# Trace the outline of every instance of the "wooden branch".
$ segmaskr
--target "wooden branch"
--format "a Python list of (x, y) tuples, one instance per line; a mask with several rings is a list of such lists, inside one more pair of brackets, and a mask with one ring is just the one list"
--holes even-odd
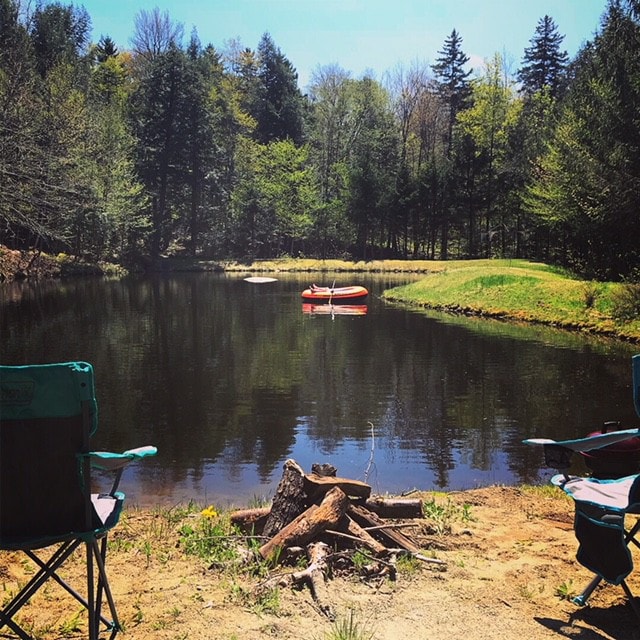
[(339, 530), (350, 535), (354, 539), (358, 541), (363, 546), (372, 552), (377, 555), (385, 555), (387, 551), (386, 547), (372, 536), (351, 518), (346, 514), (340, 521), (339, 526)]
[(416, 524), (412, 523), (402, 523), (392, 522), (384, 524), (373, 526), (369, 526), (362, 529), (368, 532), (388, 529), (399, 530), (405, 528), (413, 528), (417, 526)]
[(320, 505), (313, 505), (287, 525), (259, 549), (261, 556), (266, 559), (273, 559), (281, 549), (293, 545), (300, 545), (309, 543), (322, 531), (328, 528), (335, 528), (347, 509), (349, 501), (345, 493), (338, 487), (333, 487), (324, 497)]
[(290, 459), (285, 462), (283, 473), (275, 494), (270, 512), (265, 523), (263, 533), (266, 537), (270, 538), (276, 534), (303, 512), (308, 503), (308, 496), (304, 488), (304, 471), (294, 460)]
[(322, 542), (315, 542), (308, 545), (306, 552), (309, 563), (306, 569), (286, 574), (273, 575), (256, 587), (256, 593), (259, 594), (275, 587), (283, 588), (302, 583), (308, 584), (314, 600), (323, 614), (333, 621), (336, 617), (332, 607), (328, 602), (326, 594), (326, 578), (327, 560), (331, 550), (329, 546)]
[(309, 583), (312, 595), (321, 612), (331, 620), (335, 620), (335, 613), (328, 601), (326, 594), (326, 559), (331, 550), (329, 546), (322, 542), (315, 542), (307, 546), (307, 554), (309, 561), (309, 565), (305, 570), (293, 573), (292, 577), (295, 584), (303, 580)]
[(373, 497), (368, 499), (364, 502), (364, 506), (370, 511), (372, 511), (383, 518), (389, 518), (410, 519), (423, 517), (423, 504), (421, 499), (398, 499), (378, 497)]
[(258, 508), (238, 510), (231, 513), (230, 518), (231, 524), (235, 525), (241, 528), (243, 532), (260, 534), (263, 530), (268, 516), (271, 510), (268, 506), (263, 508)]
[[(376, 530), (377, 537), (387, 546), (399, 547), (408, 551), (414, 554), (420, 554), (421, 550), (412, 540), (400, 532), (395, 530), (384, 527)], [(350, 503), (348, 509), (348, 513), (361, 527), (380, 527), (389, 523), (384, 522), (374, 513), (370, 512), (362, 506)]]
[(305, 488), (311, 499), (328, 491), (334, 487), (339, 487), (346, 495), (365, 499), (369, 497), (371, 493), (371, 486), (363, 482), (343, 478), (328, 476), (323, 476), (312, 473), (305, 476)]
[(389, 554), (393, 555), (396, 554), (405, 555), (409, 555), (412, 557), (425, 563), (428, 563), (440, 565), (447, 565), (446, 561), (440, 559), (432, 558), (428, 557), (421, 553), (414, 553), (410, 552), (405, 549), (399, 548), (401, 549), (388, 549)]

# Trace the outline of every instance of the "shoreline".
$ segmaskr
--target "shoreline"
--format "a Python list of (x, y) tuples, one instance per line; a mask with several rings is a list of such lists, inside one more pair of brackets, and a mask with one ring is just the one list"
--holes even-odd
[[(178, 508), (141, 510), (126, 504), (121, 520), (110, 535), (107, 569), (120, 618), (129, 640), (259, 640), (263, 638), (334, 640), (338, 638), (388, 640), (406, 636), (420, 640), (511, 640), (520, 637), (536, 640), (583, 636), (609, 640), (637, 638), (637, 622), (620, 589), (606, 584), (592, 595), (589, 607), (578, 607), (570, 601), (590, 581), (591, 573), (575, 561), (577, 544), (573, 530), (573, 505), (563, 492), (553, 487), (497, 486), (442, 494), (422, 494), (427, 505), (424, 517), (405, 523), (426, 554), (445, 562), (445, 566), (402, 561), (394, 579), (374, 579), (335, 567), (322, 589), (336, 616), (332, 620), (316, 605), (310, 587), (273, 586), (274, 580), (300, 570), (300, 564), (257, 567), (249, 554), (248, 563), (233, 563), (220, 556), (199, 555), (194, 536), (207, 518), (217, 527), (219, 514)], [(34, 597), (20, 614), (38, 638), (74, 638), (84, 631), (84, 619), (76, 604), (55, 585)], [(6, 590), (28, 577), (29, 567), (14, 553), (0, 553), (0, 570)], [(224, 530), (210, 532), (228, 550), (230, 541)], [(67, 570), (81, 582), (81, 562), (73, 562)], [(637, 593), (640, 588), (640, 579), (631, 574), (628, 585)], [(338, 628), (362, 631), (360, 635), (337, 635)], [(243, 539), (240, 546), (250, 549), (249, 539)]]
[[(640, 343), (640, 285), (632, 284), (580, 281), (548, 265), (522, 260), (501, 260), (497, 259), (436, 261), (424, 260), (373, 260), (368, 262), (302, 259), (263, 260), (247, 264), (186, 258), (164, 258), (149, 271), (161, 273), (214, 272), (234, 274), (323, 273), (386, 274), (408, 274), (425, 276), (412, 284), (388, 289), (382, 295), (383, 300), (413, 308), (422, 308), (464, 317), (484, 317), (509, 322), (535, 324), (632, 343)], [(54, 257), (24, 252), (12, 252), (0, 247), (0, 281), (28, 279), (30, 269), (33, 277), (49, 279), (66, 278), (78, 275), (125, 275), (117, 266), (83, 264), (60, 256)], [(616, 308), (627, 304), (624, 316), (618, 318)]]

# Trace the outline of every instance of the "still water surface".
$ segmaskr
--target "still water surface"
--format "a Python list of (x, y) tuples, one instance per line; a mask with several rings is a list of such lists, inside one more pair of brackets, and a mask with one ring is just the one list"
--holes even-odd
[(127, 470), (122, 486), (129, 499), (141, 504), (171, 504), (191, 500), (225, 505), (273, 495), (285, 460), (292, 457), (307, 471), (313, 462), (331, 462), (342, 476), (369, 481), (376, 492), (402, 493), (413, 488), (447, 490), (501, 483), (540, 482), (549, 477), (539, 450), (520, 444), (530, 436), (573, 437), (598, 429), (605, 420), (620, 420), (623, 427), (639, 425), (632, 403), (630, 358), (638, 347), (554, 330), (405, 309), (384, 303), (379, 296), (383, 289), (406, 282), (414, 277), (328, 275), (321, 284), (363, 284), (371, 290), (365, 315), (304, 313), (299, 294), (315, 276), (283, 276), (271, 284), (249, 284), (239, 276), (191, 273), (119, 280), (88, 279), (0, 284), (1, 361), (3, 365), (87, 359), (95, 368), (101, 421), (94, 448), (118, 451), (145, 444), (156, 444), (159, 455)]

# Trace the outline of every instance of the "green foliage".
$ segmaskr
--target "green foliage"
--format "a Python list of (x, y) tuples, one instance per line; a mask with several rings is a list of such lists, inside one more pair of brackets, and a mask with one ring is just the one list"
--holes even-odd
[(259, 145), (249, 139), (242, 139), (239, 144), (237, 162), (239, 180), (232, 199), (235, 227), (233, 240), (237, 257), (256, 258), (287, 254), (292, 256), (308, 235), (317, 206), (317, 193), (313, 174), (307, 166), (308, 148), (298, 147), (290, 140), (277, 141), (266, 145)]
[(556, 595), (564, 600), (571, 600), (576, 594), (574, 586), (572, 580), (569, 580), (559, 585), (556, 589)]
[[(129, 263), (180, 250), (217, 259), (273, 258), (281, 255), (372, 259), (377, 257), (454, 258), (527, 256), (564, 266), (593, 279), (624, 280), (640, 260), (638, 202), (640, 174), (640, 58), (640, 29), (635, 0), (610, 2), (595, 36), (571, 63), (570, 75), (555, 22), (546, 15), (539, 22), (519, 70), (513, 78), (498, 54), (488, 61), (484, 74), (472, 81), (460, 34), (454, 30), (445, 40), (431, 68), (415, 64), (407, 71), (397, 70), (384, 85), (368, 75), (355, 79), (335, 65), (316, 68), (306, 97), (299, 90), (296, 70), (267, 32), (254, 50), (232, 43), (224, 53), (200, 44), (196, 32), (183, 48), (181, 27), (159, 11), (140, 13), (131, 51), (119, 52), (109, 36), (90, 44), (90, 18), (85, 9), (53, 3), (38, 5), (27, 18), (16, 0), (0, 0), (0, 244)], [(514, 91), (514, 77), (522, 81), (520, 94)], [(584, 299), (587, 309), (598, 302)]]
[(640, 42), (640, 26), (630, 2), (610, 3), (600, 31), (593, 44), (581, 52), (576, 65), (576, 73), (563, 101), (561, 114), (547, 152), (540, 160), (536, 181), (531, 185), (529, 203), (533, 211), (543, 219), (555, 233), (562, 250), (558, 258), (589, 277), (616, 279), (632, 270), (640, 255), (636, 240), (640, 229), (640, 220), (637, 215), (638, 202), (636, 185), (640, 179), (640, 162), (637, 151), (640, 141), (640, 132), (636, 115), (640, 104), (640, 62), (637, 53)]
[(436, 534), (443, 535), (450, 533), (453, 525), (455, 521), (468, 522), (472, 520), (471, 510), (470, 505), (466, 504), (461, 506), (454, 504), (448, 496), (445, 503), (436, 501), (436, 497), (431, 498), (433, 499), (423, 502), (424, 517), (428, 519)]
[(256, 95), (257, 99), (253, 104), (252, 114), (257, 122), (256, 133), (259, 143), (266, 144), (275, 141), (291, 140), (296, 145), (301, 144), (303, 139), (303, 99), (297, 84), (297, 74), (291, 63), (276, 46), (269, 34), (265, 33), (262, 37), (258, 46), (258, 56), (259, 64), (257, 74), (260, 84)]
[(203, 510), (195, 517), (194, 522), (186, 522), (179, 528), (180, 543), (185, 552), (190, 555), (195, 555), (207, 561), (225, 562), (237, 557), (237, 552), (235, 548), (230, 542), (231, 527), (216, 510), (212, 505)]
[(375, 632), (371, 631), (367, 625), (358, 621), (356, 614), (352, 608), (346, 617), (340, 618), (333, 623), (331, 629), (324, 634), (323, 640), (373, 640), (375, 637)]
[(518, 79), (522, 84), (524, 92), (529, 96), (533, 96), (547, 90), (551, 96), (556, 97), (563, 82), (568, 62), (568, 54), (560, 49), (564, 36), (559, 34), (556, 25), (550, 16), (546, 15), (538, 21), (534, 37), (530, 40), (531, 46), (525, 49), (522, 68), (518, 71)]
[(622, 322), (632, 321), (640, 317), (640, 284), (636, 283), (623, 283), (613, 290), (611, 294), (612, 302), (612, 314), (615, 320)]

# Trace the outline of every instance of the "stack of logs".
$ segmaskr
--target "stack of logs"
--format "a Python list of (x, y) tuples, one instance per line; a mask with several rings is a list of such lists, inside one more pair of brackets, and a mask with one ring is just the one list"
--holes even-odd
[(259, 508), (233, 512), (231, 518), (232, 522), (261, 539), (260, 556), (273, 565), (296, 559), (305, 552), (308, 560), (307, 569), (271, 578), (261, 587), (284, 586), (304, 582), (309, 584), (313, 597), (323, 613), (332, 618), (334, 614), (323, 596), (327, 569), (336, 561), (344, 560), (349, 553), (358, 550), (371, 559), (368, 574), (395, 579), (395, 559), (400, 555), (408, 555), (425, 562), (443, 565), (443, 561), (424, 556), (417, 544), (401, 530), (404, 526), (396, 520), (423, 518), (422, 503), (419, 499), (395, 499), (371, 498), (371, 486), (363, 482), (336, 477), (337, 470), (331, 465), (314, 465), (309, 475), (293, 460), (287, 460), (271, 508)]

